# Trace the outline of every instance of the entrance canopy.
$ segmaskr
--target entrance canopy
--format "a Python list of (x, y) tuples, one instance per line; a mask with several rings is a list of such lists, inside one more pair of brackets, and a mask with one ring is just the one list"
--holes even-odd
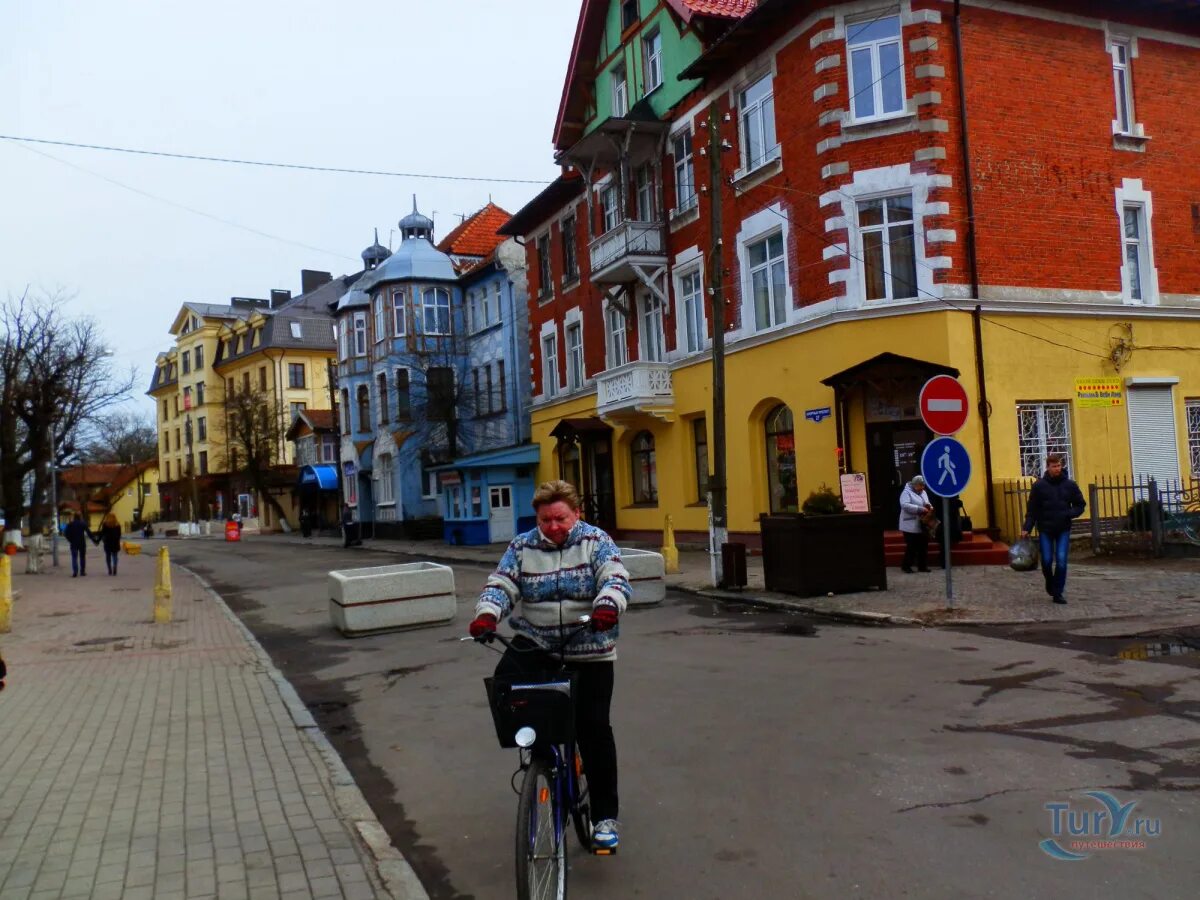
[(298, 482), (301, 486), (314, 485), (320, 490), (336, 491), (338, 487), (338, 481), (336, 467), (331, 465), (309, 465), (301, 468)]
[(915, 371), (931, 377), (942, 373), (956, 377), (961, 373), (956, 368), (928, 361), (885, 352), (822, 380), (822, 384), (837, 389), (844, 389), (864, 383), (866, 379), (879, 374), (881, 369), (896, 368), (911, 373)]
[(463, 469), (478, 469), (494, 467), (537, 465), (540, 455), (540, 445), (525, 445), (484, 452), (459, 458), (447, 464), (430, 467), (429, 471), (440, 472)]
[(564, 440), (572, 440), (588, 434), (599, 436), (606, 434), (610, 434), (613, 430), (611, 426), (598, 417), (582, 417), (578, 418), (563, 418), (549, 434), (553, 437)]

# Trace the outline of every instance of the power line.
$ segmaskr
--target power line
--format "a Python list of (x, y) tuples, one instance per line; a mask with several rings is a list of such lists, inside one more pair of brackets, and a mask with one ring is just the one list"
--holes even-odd
[(355, 258), (344, 254), (278, 236), (168, 199), (131, 186), (110, 177), (62, 159), (32, 147), (18, 144), (21, 149), (100, 179), (108, 183), (141, 196), (193, 214), (267, 239), (355, 262)]
[(34, 143), (73, 148), (177, 159), (262, 167), (333, 173), (421, 179), (466, 182), (504, 183), (546, 185), (550, 183), (544, 179), (526, 179), (418, 173), (363, 169), (253, 160), (110, 146), (0, 134), (0, 139), (24, 143)]

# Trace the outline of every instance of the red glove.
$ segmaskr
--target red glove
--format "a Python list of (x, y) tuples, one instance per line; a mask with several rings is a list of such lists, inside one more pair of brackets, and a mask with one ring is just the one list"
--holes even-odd
[(484, 613), (477, 616), (469, 625), (469, 633), (472, 638), (478, 639), (488, 634), (494, 633), (496, 631), (498, 619), (490, 613)]
[(609, 630), (616, 626), (619, 614), (617, 608), (608, 604), (603, 604), (594, 607), (590, 620), (593, 631), (601, 632)]

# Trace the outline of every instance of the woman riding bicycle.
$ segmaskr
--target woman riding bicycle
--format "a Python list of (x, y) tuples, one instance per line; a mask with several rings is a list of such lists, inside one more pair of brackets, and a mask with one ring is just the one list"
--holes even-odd
[[(560, 650), (568, 668), (576, 673), (576, 736), (590, 790), (594, 845), (602, 850), (618, 847), (618, 789), (616, 749), (610, 722), (618, 623), (631, 593), (629, 577), (613, 539), (602, 530), (580, 520), (580, 501), (574, 486), (563, 480), (540, 484), (533, 498), (538, 528), (516, 537), (509, 545), (480, 596), (469, 632), (475, 638), (496, 630), (498, 621), (513, 611), (509, 621), (517, 636), (496, 667), (495, 676), (533, 677), (557, 670)], [(590, 615), (591, 630), (576, 631), (563, 648), (561, 638), (583, 615)], [(552, 652), (528, 652), (539, 646)]]

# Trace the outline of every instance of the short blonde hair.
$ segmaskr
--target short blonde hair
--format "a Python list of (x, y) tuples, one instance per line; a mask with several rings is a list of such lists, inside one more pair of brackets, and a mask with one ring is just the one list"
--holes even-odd
[(573, 510), (578, 512), (582, 506), (575, 486), (565, 480), (552, 480), (540, 484), (533, 495), (532, 504), (535, 511), (542, 505), (563, 501)]

